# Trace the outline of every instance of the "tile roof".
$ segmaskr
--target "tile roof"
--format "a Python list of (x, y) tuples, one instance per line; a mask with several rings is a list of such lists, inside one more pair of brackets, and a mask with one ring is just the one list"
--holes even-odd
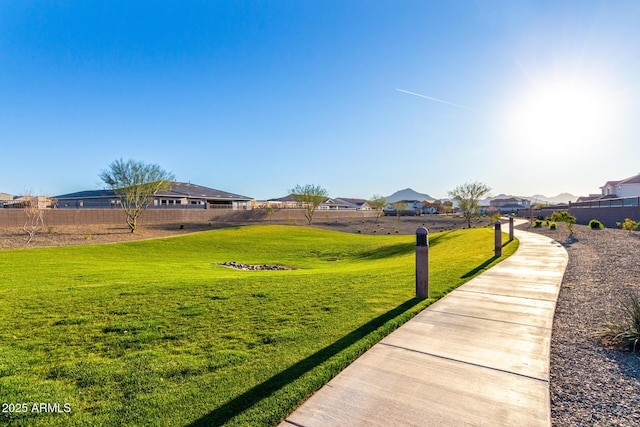
[[(173, 182), (171, 190), (158, 192), (157, 196), (166, 197), (182, 197), (199, 198), (216, 199), (239, 200), (251, 200), (251, 198), (206, 187), (189, 183), (177, 182)], [(116, 197), (113, 190), (102, 189), (104, 190), (95, 190), (83, 191), (56, 196), (55, 199), (82, 199), (99, 198)]]
[(607, 181), (604, 185), (599, 188), (602, 188), (606, 187), (609, 185), (614, 186), (622, 184), (640, 184), (640, 174), (621, 180), (617, 180)]
[(623, 180), (618, 182), (618, 184), (640, 184), (640, 174), (638, 174), (634, 176)]

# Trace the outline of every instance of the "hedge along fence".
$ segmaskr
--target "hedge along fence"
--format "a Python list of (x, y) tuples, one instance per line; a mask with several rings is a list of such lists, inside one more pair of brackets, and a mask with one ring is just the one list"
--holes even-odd
[[(143, 225), (181, 223), (185, 224), (217, 222), (246, 222), (271, 220), (276, 221), (297, 221), (300, 226), (307, 223), (303, 209), (275, 209), (269, 216), (264, 209), (244, 210), (222, 210), (156, 209), (150, 208), (143, 212), (139, 219), (138, 224)], [(125, 224), (125, 215), (121, 209), (115, 208), (113, 209), (46, 209), (44, 215), (44, 226), (110, 224)], [(377, 215), (375, 211), (338, 210), (337, 211), (317, 210), (314, 216), (314, 222), (351, 218), (373, 218)], [(27, 219), (23, 209), (0, 209), (0, 227), (22, 227)]]

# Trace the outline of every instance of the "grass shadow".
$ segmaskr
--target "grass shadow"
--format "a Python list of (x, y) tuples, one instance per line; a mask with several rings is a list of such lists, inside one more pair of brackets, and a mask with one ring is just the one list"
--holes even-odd
[(322, 349), (231, 400), (189, 425), (192, 427), (219, 426), (223, 425), (233, 418), (251, 407), (257, 402), (268, 397), (278, 390), (299, 378), (303, 375), (349, 347), (384, 325), (389, 321), (406, 312), (423, 300), (417, 299), (411, 299), (372, 320), (330, 345)]
[(429, 246), (434, 246), (440, 243), (442, 243), (455, 237), (456, 236), (450, 236), (450, 234), (454, 232), (451, 229), (450, 231), (440, 232), (439, 232), (437, 236), (429, 236)]
[(397, 256), (404, 255), (415, 252), (415, 244), (400, 243), (400, 244), (389, 245), (366, 252), (362, 253), (360, 256), (361, 259), (376, 260), (391, 257)]

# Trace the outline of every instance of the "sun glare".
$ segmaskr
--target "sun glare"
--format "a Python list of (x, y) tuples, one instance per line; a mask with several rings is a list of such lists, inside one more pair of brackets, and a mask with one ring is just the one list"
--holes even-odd
[(538, 86), (529, 94), (520, 99), (510, 120), (511, 136), (511, 142), (517, 141), (541, 147), (552, 147), (556, 150), (586, 149), (602, 141), (611, 130), (614, 122), (614, 104), (610, 96), (606, 92), (591, 84), (569, 81), (564, 83), (560, 82), (542, 86)]

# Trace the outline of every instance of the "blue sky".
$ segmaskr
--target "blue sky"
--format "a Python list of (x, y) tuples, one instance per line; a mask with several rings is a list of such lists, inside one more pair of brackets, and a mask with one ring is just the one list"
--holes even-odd
[(494, 193), (555, 195), (565, 191), (578, 195), (596, 192), (608, 180), (625, 178), (639, 173), (640, 1), (282, 1), (4, 1), (0, 2), (0, 192), (54, 195), (103, 187), (97, 175), (118, 157), (160, 164), (178, 179), (260, 199), (284, 196), (296, 184), (320, 184), (334, 197), (369, 197), (409, 187), (441, 198), (457, 185), (472, 180), (488, 183)]

